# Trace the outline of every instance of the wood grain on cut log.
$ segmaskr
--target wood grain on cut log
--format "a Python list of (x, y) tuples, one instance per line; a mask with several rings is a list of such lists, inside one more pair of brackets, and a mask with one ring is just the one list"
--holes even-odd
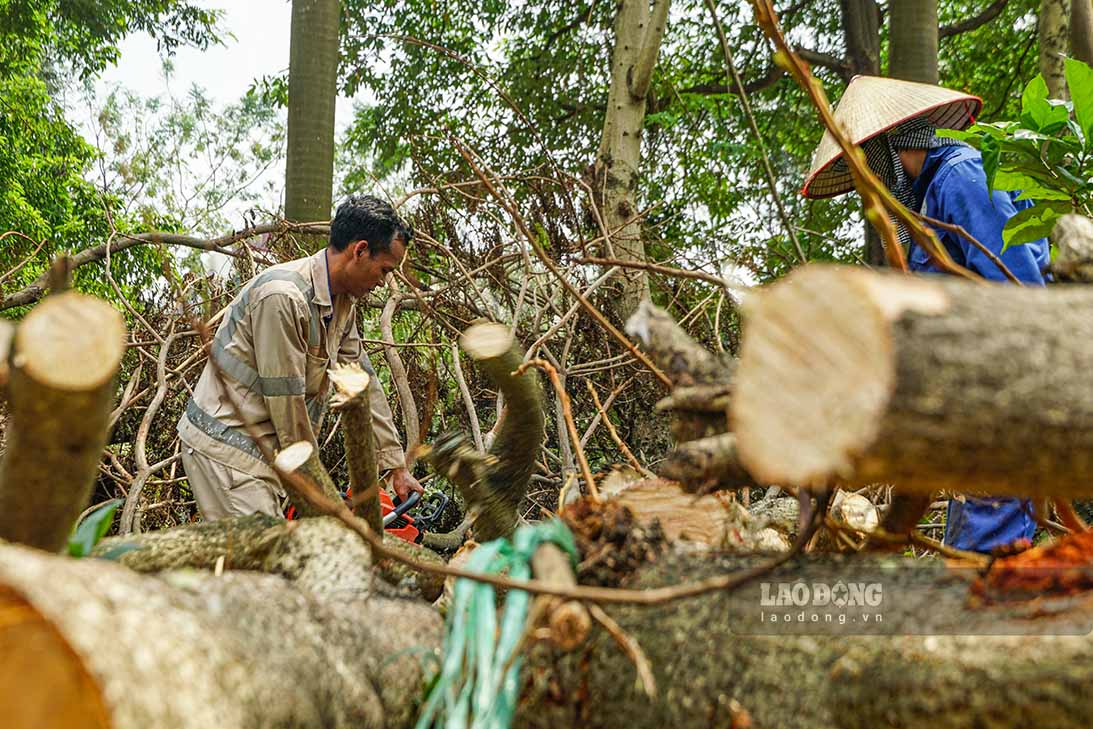
[(354, 514), (366, 520), (377, 534), (383, 531), (383, 519), (379, 496), (379, 479), (372, 425), (371, 409), (368, 397), (369, 376), (356, 362), (331, 367), (328, 373), (336, 391), (331, 403), (331, 409), (342, 414), (341, 426), (344, 437), (350, 484), (353, 494)]
[(457, 435), (442, 438), (435, 443), (427, 456), (436, 469), (458, 485), (469, 508), (479, 511), (474, 526), (475, 539), (482, 542), (511, 534), (517, 523), (517, 508), (524, 495), (542, 445), (545, 425), (540, 384), (534, 371), (529, 370), (518, 376), (513, 374), (522, 363), (523, 352), (508, 327), (493, 322), (472, 325), (462, 336), (459, 343), (486, 375), (504, 394), (506, 405), (496, 438), (486, 454), (478, 452), (465, 436)]
[(934, 277), (908, 277), (819, 264), (801, 269), (752, 298), (748, 306), (731, 416), (742, 465), (762, 482), (822, 485), (836, 478), (855, 486), (889, 482), (901, 491), (925, 494), (946, 490), (1032, 497), (1093, 495), (1093, 391), (1087, 381), (1093, 369), (1093, 291), (1083, 287), (1023, 288)]
[[(327, 470), (321, 462), (317, 448), (311, 442), (301, 441), (290, 445), (279, 452), (275, 458), (274, 464), (282, 472), (301, 476), (314, 486), (329, 500), (340, 501), (341, 496)], [(288, 484), (286, 490), (300, 517), (316, 516), (324, 513), (308, 500), (300, 497), (296, 490)]]
[[(149, 577), (101, 560), (73, 560), (15, 546), (0, 546), (0, 592), (16, 595), (63, 639), (50, 647), (22, 640), (6, 641), (5, 664), (29, 666), (29, 677), (45, 680), (52, 664), (67, 659), (72, 673), (86, 672), (93, 679), (97, 695), (80, 697), (91, 709), (98, 698), (113, 729), (207, 729), (256, 729), (273, 726), (322, 729), (411, 726), (425, 671), (421, 657), (439, 651), (442, 625), (436, 611), (419, 601), (378, 596), (365, 584), (350, 585), (333, 568), (325, 575), (334, 582), (325, 585), (318, 572), (310, 572), (309, 588), (276, 575), (229, 571), (219, 576), (209, 572), (175, 571)], [(18, 683), (0, 685), (0, 698), (8, 707), (4, 726), (10, 726), (10, 707), (19, 704), (47, 715), (58, 710), (56, 695), (14, 694)], [(81, 725), (95, 726), (93, 712), (81, 717)], [(25, 706), (30, 697), (40, 702), (34, 707)], [(354, 536), (338, 525), (330, 524), (349, 537)]]
[(108, 420), (114, 396), (114, 380), (125, 348), (125, 328), (121, 315), (104, 301), (71, 291), (46, 298), (21, 321), (12, 340), (7, 390), (9, 415), (4, 456), (0, 468), (0, 538), (56, 552), (63, 547), (79, 514), (87, 505), (108, 431)]

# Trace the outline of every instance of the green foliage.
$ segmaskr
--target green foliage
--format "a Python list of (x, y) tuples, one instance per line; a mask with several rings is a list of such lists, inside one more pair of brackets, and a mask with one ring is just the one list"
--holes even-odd
[[(129, 33), (143, 31), (153, 36), (166, 54), (183, 43), (203, 47), (219, 39), (215, 26), (219, 13), (177, 0), (0, 0), (0, 235), (6, 235), (0, 248), (0, 271), (13, 271), (2, 281), (5, 292), (22, 288), (39, 276), (54, 257), (103, 243), (114, 229), (124, 233), (133, 229), (124, 214), (123, 203), (111, 190), (97, 190), (88, 179), (97, 154), (72, 125), (53, 95), (72, 75), (87, 79), (118, 59), (117, 44)], [(148, 287), (158, 272), (161, 254), (152, 248), (138, 248), (117, 255), (113, 275), (125, 296)], [(79, 289), (112, 299), (117, 295), (99, 266), (78, 269), (74, 283)]]
[(221, 11), (205, 9), (184, 0), (0, 0), (0, 76), (36, 74), (51, 62), (60, 62), (71, 66), (78, 76), (87, 79), (119, 60), (118, 44), (126, 35), (143, 31), (156, 39), (159, 49), (168, 54), (182, 44), (204, 48), (221, 39), (215, 26)]
[(1003, 231), (1004, 248), (1029, 242), (1047, 236), (1062, 215), (1078, 210), (1088, 215), (1093, 207), (1093, 144), (1090, 136), (1093, 131), (1093, 69), (1078, 60), (1066, 59), (1066, 76), (1072, 102), (1048, 99), (1048, 87), (1039, 74), (1026, 85), (1022, 94), (1019, 120), (977, 124), (962, 132), (944, 131), (944, 135), (963, 140), (981, 150), (989, 189), (994, 190), (1021, 191), (1019, 199), (1037, 201), (1034, 206), (1020, 212), (1009, 221)]
[(88, 515), (77, 527), (68, 542), (68, 552), (70, 556), (79, 558), (87, 556), (98, 542), (105, 536), (112, 526), (114, 513), (124, 502), (120, 499), (115, 499), (108, 502)]

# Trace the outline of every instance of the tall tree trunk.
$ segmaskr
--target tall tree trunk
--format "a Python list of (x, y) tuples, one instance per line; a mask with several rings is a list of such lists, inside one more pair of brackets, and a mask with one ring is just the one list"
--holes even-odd
[(1071, 0), (1041, 0), (1039, 20), (1039, 61), (1040, 71), (1046, 81), (1049, 91), (1049, 96), (1054, 99), (1068, 99), (1065, 78), (1065, 57), (1067, 53), (1071, 8)]
[(1088, 64), (1093, 64), (1093, 0), (1072, 0), (1070, 22), (1070, 44), (1072, 57)]
[(899, 0), (890, 4), (889, 16), (890, 47), (889, 76), (900, 79), (934, 84), (938, 83), (938, 35), (937, 0)]
[[(290, 51), (285, 204), (285, 216), (289, 221), (302, 222), (328, 220), (331, 214), (332, 200), (336, 88), (336, 79), (338, 63), (340, 4), (338, 0), (292, 0), (292, 11)], [(315, 240), (316, 249), (321, 241)]]
[[(638, 210), (636, 192), (641, 155), (641, 140), (646, 107), (646, 98), (666, 23), (670, 0), (655, 0), (651, 6), (648, 0), (620, 0), (614, 25), (615, 43), (611, 60), (611, 82), (600, 147), (596, 158), (594, 189), (602, 193), (599, 200), (604, 224), (612, 235), (608, 253), (623, 260), (645, 261), (640, 222), (636, 218)], [(629, 269), (618, 272), (610, 298), (614, 312), (623, 321), (649, 293), (648, 279), (644, 271)]]
[[(880, 17), (879, 8), (875, 0), (840, 0), (846, 55), (852, 75), (880, 75)], [(865, 247), (864, 254), (866, 263), (872, 266), (885, 266), (886, 259), (880, 237), (874, 227), (866, 220), (863, 212), (863, 224), (865, 236)]]

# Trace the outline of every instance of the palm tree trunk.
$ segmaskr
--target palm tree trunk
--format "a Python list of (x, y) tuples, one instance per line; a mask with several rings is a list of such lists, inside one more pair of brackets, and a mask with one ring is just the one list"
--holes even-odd
[(899, 0), (890, 4), (889, 16), (890, 47), (889, 76), (900, 79), (934, 84), (938, 83), (938, 35), (937, 0)]
[(336, 86), (338, 62), (340, 7), (339, 0), (292, 0), (292, 11), (290, 51), (285, 204), (285, 216), (289, 221), (306, 222), (330, 219), (332, 203)]

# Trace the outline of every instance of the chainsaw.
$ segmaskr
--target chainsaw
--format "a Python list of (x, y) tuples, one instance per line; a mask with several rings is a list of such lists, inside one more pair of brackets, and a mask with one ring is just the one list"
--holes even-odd
[[(392, 500), (384, 490), (380, 489), (379, 493), (381, 510), (385, 532), (411, 543), (420, 543), (425, 532), (432, 531), (436, 528), (450, 502), (450, 498), (442, 492), (432, 492), (423, 499), (420, 493), (413, 492), (404, 500)], [(285, 513), (285, 517), (290, 520), (298, 518), (295, 507), (290, 505)], [(352, 498), (352, 490), (347, 488), (342, 497), (347, 500)], [(419, 512), (412, 516), (407, 512), (419, 506)]]

